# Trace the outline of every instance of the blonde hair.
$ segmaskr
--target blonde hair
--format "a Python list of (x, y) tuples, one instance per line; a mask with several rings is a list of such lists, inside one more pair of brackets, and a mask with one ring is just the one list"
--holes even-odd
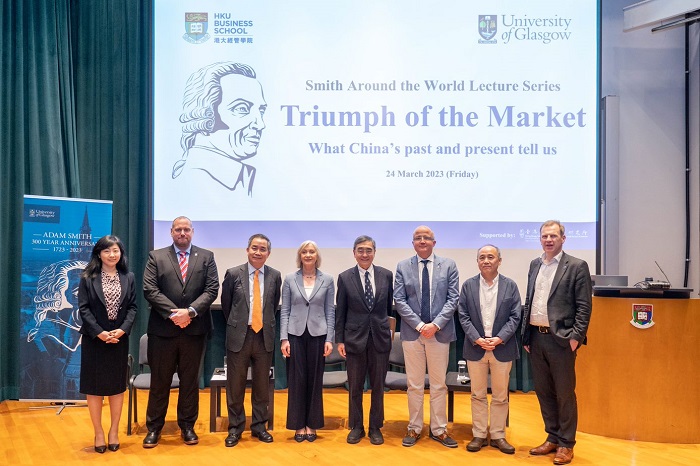
[(315, 249), (317, 254), (317, 258), (315, 266), (317, 269), (320, 268), (322, 261), (320, 250), (315, 242), (311, 240), (305, 240), (300, 246), (297, 251), (296, 258), (296, 264), (298, 268), (302, 268), (301, 254), (302, 250), (310, 246), (311, 246)]

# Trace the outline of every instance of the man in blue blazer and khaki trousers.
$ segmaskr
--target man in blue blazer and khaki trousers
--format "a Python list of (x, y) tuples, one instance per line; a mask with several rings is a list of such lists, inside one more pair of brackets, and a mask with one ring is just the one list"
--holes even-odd
[[(507, 454), (514, 454), (516, 449), (505, 440), (505, 431), (509, 408), (508, 390), (512, 361), (518, 359), (519, 351), (515, 336), (520, 324), (521, 308), (521, 300), (518, 288), (514, 281), (498, 273), (498, 269), (502, 261), (500, 249), (492, 245), (485, 245), (477, 251), (477, 263), (480, 273), (464, 282), (461, 290), (459, 302), (459, 319), (465, 334), (463, 355), (467, 362), (471, 383), (471, 402), (473, 438), (466, 447), (469, 452), (478, 452), (487, 442), (487, 434), (490, 434), (492, 446)], [(489, 407), (487, 399), (487, 384), (490, 371), (492, 398), (490, 406), (490, 427), (489, 424)]]
[(401, 339), (405, 357), (408, 388), (409, 423), (407, 433), (401, 445), (408, 447), (415, 445), (423, 430), (423, 406), (426, 366), (428, 371), (430, 387), (430, 418), (429, 437), (450, 448), (456, 448), (459, 444), (446, 432), (447, 420), (446, 403), (447, 387), (445, 382), (449, 356), (450, 342), (457, 340), (453, 317), (459, 297), (459, 278), (456, 263), (450, 259), (437, 256), (432, 252), (436, 242), (434, 232), (428, 226), (420, 226), (414, 231), (412, 240), (416, 255), (400, 262), (395, 275), (394, 298), (397, 312), (401, 317)]

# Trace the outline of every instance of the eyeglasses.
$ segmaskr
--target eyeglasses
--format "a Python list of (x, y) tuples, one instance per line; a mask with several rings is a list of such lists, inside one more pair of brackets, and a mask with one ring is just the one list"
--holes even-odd
[(413, 241), (415, 242), (426, 241), (434, 241), (434, 237), (423, 235), (425, 236), (417, 236), (413, 237)]
[(359, 255), (372, 255), (374, 252), (375, 251), (371, 248), (358, 248), (354, 251)]

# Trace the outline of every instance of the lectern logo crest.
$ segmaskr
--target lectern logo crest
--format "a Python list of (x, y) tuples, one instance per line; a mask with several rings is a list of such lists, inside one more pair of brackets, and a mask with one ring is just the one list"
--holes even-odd
[(653, 315), (653, 305), (647, 304), (633, 304), (632, 315), (632, 319), (630, 322), (634, 327), (642, 329), (646, 329), (651, 327), (655, 324), (652, 317)]

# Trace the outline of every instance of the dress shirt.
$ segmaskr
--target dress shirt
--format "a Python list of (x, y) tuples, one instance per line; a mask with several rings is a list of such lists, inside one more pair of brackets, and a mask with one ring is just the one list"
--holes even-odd
[(547, 263), (544, 252), (541, 258), (541, 265), (536, 278), (535, 287), (530, 310), (530, 325), (549, 327), (550, 324), (548, 317), (547, 303), (550, 293), (555, 273), (562, 257), (564, 251), (560, 251), (552, 260)]
[(493, 327), (497, 304), (499, 277), (498, 275), (493, 279), (493, 283), (490, 287), (483, 276), (480, 276), (480, 308), (484, 332), (484, 337), (492, 337)]
[(175, 244), (173, 244), (173, 248), (177, 256), (179, 262), (180, 255), (179, 257), (179, 255), (181, 251), (184, 251), (186, 254), (186, 259), (189, 264), (189, 260), (191, 248), (191, 243), (190, 245), (187, 249), (183, 250), (180, 249), (175, 246)]

